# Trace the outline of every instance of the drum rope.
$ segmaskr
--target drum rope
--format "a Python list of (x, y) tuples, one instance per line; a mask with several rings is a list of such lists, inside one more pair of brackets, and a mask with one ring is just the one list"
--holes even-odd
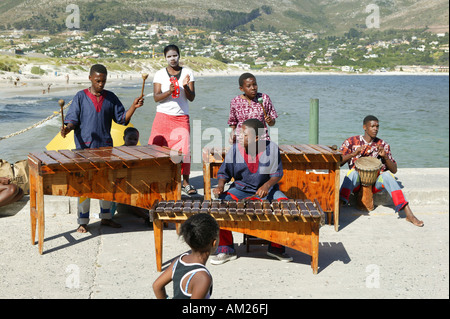
[[(37, 127), (42, 124), (48, 121), (61, 114), (61, 111), (57, 112), (53, 112), (55, 113), (42, 120), (26, 128), (21, 130), (2, 137), (0, 137), (0, 141), (15, 136), (19, 135), (32, 129)], [(72, 102), (72, 100), (65, 106), (64, 106), (63, 110), (69, 107)]]

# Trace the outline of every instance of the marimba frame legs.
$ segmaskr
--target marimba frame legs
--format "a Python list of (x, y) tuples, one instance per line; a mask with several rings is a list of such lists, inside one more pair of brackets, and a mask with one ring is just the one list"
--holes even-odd
[(204, 199), (207, 200), (211, 200), (211, 170), (210, 163), (208, 162), (204, 162), (203, 165), (203, 169), (204, 189)]
[(38, 245), (39, 253), (43, 254), (44, 233), (45, 227), (44, 204), (43, 177), (36, 173), (36, 171), (30, 168), (30, 210), (31, 232), (31, 244), (34, 245), (36, 244), (36, 227), (38, 231)]
[(42, 256), (43, 252), (44, 236), (45, 225), (44, 206), (43, 180), (42, 176), (38, 176), (37, 179), (36, 201), (37, 207), (37, 211), (38, 233), (38, 244), (39, 252)]
[(163, 239), (163, 221), (158, 219), (154, 219), (153, 222), (153, 228), (155, 243), (155, 250), (157, 269), (158, 272), (161, 272), (162, 268), (162, 259)]
[(36, 235), (37, 217), (37, 202), (35, 184), (35, 174), (30, 169), (30, 211), (31, 233), (31, 244), (34, 245), (36, 244), (35, 239)]

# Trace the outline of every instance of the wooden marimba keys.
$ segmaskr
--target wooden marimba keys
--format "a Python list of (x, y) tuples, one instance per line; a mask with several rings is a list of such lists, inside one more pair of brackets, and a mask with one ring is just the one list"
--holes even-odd
[(241, 200), (237, 201), (211, 200), (206, 200), (202, 201), (198, 200), (188, 200), (184, 201), (180, 200), (176, 201), (172, 200), (159, 202), (152, 208), (151, 212), (157, 215), (158, 219), (187, 218), (194, 214), (203, 213), (207, 213), (212, 215), (216, 219), (242, 220), (243, 216), (250, 221), (254, 220), (277, 221), (283, 218), (287, 221), (301, 221), (305, 222), (309, 219), (313, 219), (318, 220), (322, 225), (324, 220), (324, 214), (317, 201), (314, 203), (308, 199), (304, 200), (300, 199), (288, 199), (290, 200), (276, 201), (271, 202), (267, 200)]
[(30, 172), (30, 199), (31, 239), (33, 246), (35, 243), (36, 227), (38, 227), (38, 235), (39, 252), (43, 254), (44, 230), (44, 195), (53, 195), (94, 198), (150, 209), (157, 200), (177, 200), (181, 198), (181, 164), (174, 159), (170, 149), (154, 145), (146, 145), (144, 146), (131, 146), (107, 147), (96, 149), (48, 151), (31, 153), (28, 157)]
[(324, 220), (324, 214), (318, 200), (312, 201), (308, 199), (291, 199), (278, 202), (274, 201), (246, 200), (233, 201), (213, 200), (176, 201), (172, 200), (166, 201), (160, 201), (154, 205), (151, 211), (153, 215), (157, 270), (161, 272), (162, 262), (163, 222), (170, 222), (181, 223), (194, 214), (206, 213), (214, 217), (221, 229), (238, 232), (274, 242), (307, 254), (311, 256), (311, 265), (314, 274), (317, 274), (318, 268), (319, 229)]
[[(279, 183), (280, 190), (289, 198), (308, 199), (313, 198), (317, 200), (324, 211), (327, 212), (329, 223), (334, 222), (335, 230), (338, 231), (339, 219), (339, 209), (340, 165), (342, 158), (341, 153), (330, 147), (323, 145), (300, 144), (296, 145), (279, 145), (280, 154), (283, 167), (283, 177)], [(204, 148), (202, 153), (205, 199), (211, 200), (211, 178), (216, 178), (220, 165), (223, 163), (227, 149), (223, 148), (219, 149)]]

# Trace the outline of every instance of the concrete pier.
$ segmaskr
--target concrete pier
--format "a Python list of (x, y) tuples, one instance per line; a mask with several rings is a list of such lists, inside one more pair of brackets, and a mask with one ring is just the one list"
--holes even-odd
[[(375, 194), (376, 209), (369, 213), (360, 212), (352, 206), (342, 207), (340, 215), (340, 230), (336, 232), (333, 226), (325, 225), (320, 229), (319, 274), (313, 275), (310, 266), (310, 257), (294, 250), (286, 249), (295, 259), (290, 263), (284, 263), (266, 256), (266, 246), (252, 246), (248, 254), (242, 244), (242, 234), (233, 233), (239, 259), (219, 266), (206, 264), (214, 279), (213, 299), (330, 298), (449, 298), (449, 168), (434, 168), (430, 169), (400, 169), (396, 175), (415, 215), (426, 223), (423, 228), (416, 227), (394, 212), (392, 201), (387, 194)], [(29, 199), (26, 195), (21, 201), (0, 209), (0, 298), (77, 298), (82, 299), (145, 298), (154, 299), (152, 284), (157, 277), (153, 232), (140, 218), (121, 212), (113, 218), (124, 226), (118, 230), (99, 225), (100, 221), (94, 217), (98, 212), (98, 201), (92, 200), (90, 232), (82, 235), (76, 232), (76, 198), (45, 196), (45, 231), (44, 254), (39, 255), (37, 246), (31, 245), (29, 207)], [(163, 254), (163, 269), (172, 259), (189, 250), (188, 246), (178, 237), (172, 224), (164, 231)], [(200, 172), (191, 172), (191, 182), (203, 196), (203, 179)], [(341, 182), (347, 171), (341, 170)], [(166, 290), (172, 297), (172, 286)]]

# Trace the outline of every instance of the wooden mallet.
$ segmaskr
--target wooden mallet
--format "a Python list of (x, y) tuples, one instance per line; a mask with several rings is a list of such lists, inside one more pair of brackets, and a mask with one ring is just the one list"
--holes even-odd
[(61, 110), (61, 115), (62, 127), (64, 127), (64, 120), (63, 107), (65, 103), (66, 102), (62, 99), (61, 98), (58, 102), (60, 106)]
[(142, 84), (141, 99), (144, 95), (144, 92), (145, 82), (148, 77), (148, 74), (142, 74), (143, 84)]
[(64, 120), (63, 107), (65, 103), (66, 102), (62, 99), (61, 98), (58, 102), (60, 106), (61, 110), (61, 121), (62, 123), (61, 134), (64, 138), (66, 137), (62, 135), (62, 131), (64, 130)]

